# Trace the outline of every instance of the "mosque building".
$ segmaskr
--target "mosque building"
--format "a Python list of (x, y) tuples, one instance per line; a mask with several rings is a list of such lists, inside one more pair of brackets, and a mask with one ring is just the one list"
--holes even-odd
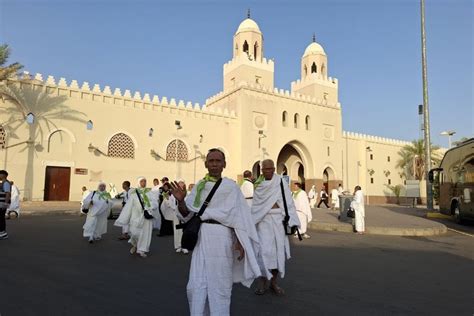
[(203, 161), (208, 149), (216, 146), (226, 153), (227, 165), (223, 175), (239, 181), (244, 170), (248, 169), (259, 175), (259, 161), (269, 158), (275, 160), (278, 173), (288, 175), (291, 180), (304, 183), (307, 191), (314, 184), (318, 191), (323, 187), (329, 190), (341, 184), (351, 192), (356, 185), (361, 185), (373, 204), (394, 201), (388, 185), (404, 184), (401, 170), (396, 167), (399, 150), (408, 142), (343, 131), (342, 120), (342, 107), (338, 99), (338, 79), (329, 76), (329, 59), (322, 46), (314, 40), (306, 47), (301, 58), (301, 77), (291, 83), (291, 91), (285, 91), (274, 86), (274, 60), (265, 57), (263, 35), (257, 23), (249, 17), (239, 25), (233, 37), (233, 57), (223, 67), (223, 86), (221, 92), (207, 99), (204, 105), (126, 90), (115, 89), (60, 79), (25, 73), (23, 78), (15, 79), (9, 86), (19, 102), (25, 106), (20, 107), (8, 100), (3, 100), (0, 122), (0, 167), (7, 169), (27, 200), (80, 200), (82, 185), (92, 189), (100, 179), (119, 187), (123, 180), (132, 180), (139, 176), (145, 176), (150, 180), (165, 176), (184, 179), (188, 183), (196, 183), (206, 172)]

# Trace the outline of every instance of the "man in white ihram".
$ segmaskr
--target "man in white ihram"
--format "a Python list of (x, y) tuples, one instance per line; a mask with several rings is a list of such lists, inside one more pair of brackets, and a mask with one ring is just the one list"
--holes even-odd
[[(297, 213), (301, 226), (300, 232), (303, 238), (309, 239), (311, 237), (307, 233), (307, 227), (308, 223), (312, 221), (312, 212), (310, 207), (309, 200), (308, 196), (304, 190), (302, 190), (302, 184), (297, 182), (298, 183), (294, 183), (293, 199)], [(296, 234), (295, 237), (299, 237)]]
[(260, 250), (258, 260), (263, 277), (259, 278), (255, 294), (260, 295), (266, 294), (267, 286), (267, 280), (270, 280), (270, 289), (279, 296), (284, 295), (284, 291), (277, 283), (278, 273), (283, 278), (285, 274), (285, 260), (290, 258), (290, 247), (288, 237), (286, 236), (283, 224), (285, 213), (281, 184), (282, 182), (289, 216), (289, 221), (288, 226), (293, 227), (300, 227), (300, 222), (297, 215), (291, 192), (288, 185), (280, 175), (275, 174), (275, 166), (273, 160), (267, 159), (262, 162), (262, 174), (256, 182), (251, 212), (256, 226), (260, 242)]
[(119, 217), (114, 224), (117, 226), (129, 225), (130, 235), (129, 242), (132, 246), (130, 250), (130, 254), (138, 253), (142, 258), (146, 258), (151, 243), (153, 228), (153, 221), (154, 216), (159, 216), (158, 211), (158, 205), (157, 194), (146, 187), (146, 179), (143, 177), (139, 177), (137, 189), (133, 190)]
[(233, 283), (240, 282), (249, 288), (255, 278), (260, 275), (259, 268), (254, 249), (258, 248), (258, 237), (246, 202), (238, 186), (234, 181), (222, 177), (222, 172), (226, 165), (224, 153), (218, 149), (211, 149), (207, 155), (205, 163), (208, 173), (193, 189), (187, 197), (185, 191), (176, 182), (172, 183), (172, 193), (178, 202), (178, 211), (188, 220), (198, 212), (215, 184), (221, 177), (222, 181), (201, 217), (202, 222), (197, 243), (192, 256), (187, 292), (191, 315), (207, 315), (224, 316), (230, 314), (231, 295)]
[(243, 182), (241, 186), (241, 190), (243, 195), (246, 200), (250, 208), (251, 206), (253, 197), (254, 189), (254, 185), (252, 181), (252, 174), (249, 170), (245, 170), (247, 171), (244, 171), (243, 176), (244, 177)]

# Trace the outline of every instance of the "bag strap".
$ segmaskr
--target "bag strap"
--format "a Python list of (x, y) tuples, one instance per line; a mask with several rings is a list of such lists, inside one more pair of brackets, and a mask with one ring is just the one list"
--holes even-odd
[(289, 214), (288, 209), (286, 198), (284, 190), (283, 179), (281, 179), (280, 184), (281, 192), (283, 200), (284, 207), (285, 213), (284, 223), (288, 223), (290, 218)]
[(214, 185), (206, 199), (202, 205), (198, 214), (196, 215), (198, 216), (202, 216), (202, 215), (210, 202), (212, 198), (222, 181), (222, 178), (220, 178)]
[[(289, 215), (287, 203), (285, 194), (284, 190), (283, 179), (281, 179), (280, 185), (283, 201), (285, 213), (285, 217), (283, 223), (284, 221), (285, 225), (288, 225), (290, 217)], [(297, 235), (299, 240), (302, 241), (302, 237), (300, 233), (298, 228), (296, 228)]]
[(144, 203), (143, 202), (139, 192), (137, 188), (136, 191), (137, 197), (139, 201), (143, 211), (145, 211)]
[(94, 196), (96, 193), (96, 191), (93, 191), (91, 199), (91, 202), (93, 200)]

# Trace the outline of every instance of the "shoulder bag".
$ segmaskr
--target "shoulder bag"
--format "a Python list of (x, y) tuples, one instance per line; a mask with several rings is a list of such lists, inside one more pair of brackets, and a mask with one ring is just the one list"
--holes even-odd
[[(88, 206), (83, 208), (82, 211), (83, 213), (87, 214), (89, 210), (89, 204)], [(91, 203), (93, 199), (95, 194), (96, 194), (96, 191), (93, 191), (91, 199)]]
[(144, 211), (144, 215), (145, 219), (149, 219), (148, 220), (155, 218), (145, 209), (142, 199), (138, 190), (136, 190), (137, 197), (139, 201), (143, 211)]
[(198, 213), (193, 216), (190, 220), (185, 223), (176, 226), (177, 229), (183, 229), (183, 233), (181, 241), (181, 247), (191, 251), (194, 249), (197, 243), (199, 234), (200, 227), (202, 222), (201, 217), (211, 200), (214, 194), (218, 188), (222, 181), (221, 177), (214, 185), (212, 189), (204, 202), (201, 207)]

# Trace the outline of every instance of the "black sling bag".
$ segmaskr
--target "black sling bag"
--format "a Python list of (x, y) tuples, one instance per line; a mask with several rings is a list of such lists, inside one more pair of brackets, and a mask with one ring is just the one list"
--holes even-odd
[(298, 236), (298, 238), (301, 242), (302, 238), (301, 235), (297, 227), (298, 226), (294, 226), (290, 227), (289, 224), (290, 217), (288, 212), (288, 208), (285, 194), (284, 192), (283, 179), (281, 179), (280, 186), (284, 205), (285, 215), (283, 222), (284, 229), (286, 235), (293, 235), (296, 233)]
[[(86, 215), (89, 211), (89, 206), (85, 207), (82, 209), (83, 214), (84, 212)], [(96, 193), (96, 191), (93, 191), (93, 192), (91, 199), (91, 203), (93, 199), (93, 198)]]
[(201, 207), (198, 213), (193, 216), (190, 220), (185, 223), (176, 226), (177, 229), (183, 229), (183, 233), (181, 243), (182, 248), (189, 250), (193, 250), (197, 244), (199, 232), (202, 222), (201, 217), (211, 200), (214, 194), (218, 188), (222, 181), (221, 177), (214, 185), (212, 189), (204, 202)]
[(140, 194), (137, 189), (136, 191), (137, 197), (141, 205), (143, 212), (144, 210), (144, 215), (145, 219), (153, 219), (154, 217), (145, 209), (144, 204), (140, 196)]

